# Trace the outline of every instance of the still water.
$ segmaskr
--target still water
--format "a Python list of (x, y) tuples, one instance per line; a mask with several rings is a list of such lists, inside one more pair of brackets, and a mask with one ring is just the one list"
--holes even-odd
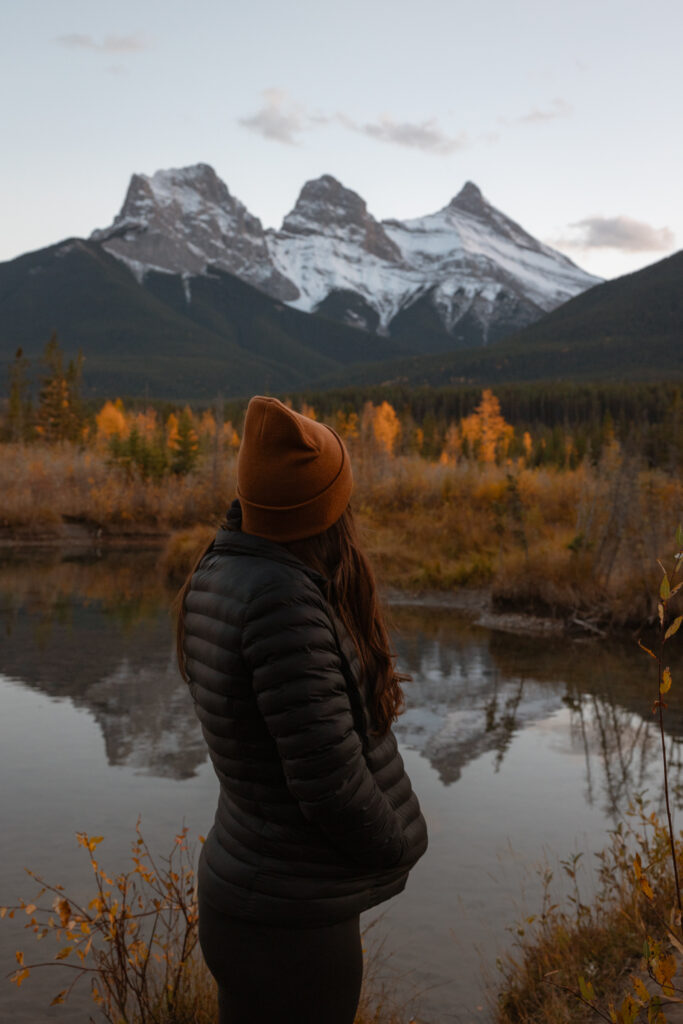
[[(396, 727), (405, 762), (429, 824), (430, 848), (411, 876), (405, 893), (364, 916), (370, 948), (381, 942), (384, 983), (426, 1024), (490, 1020), (489, 996), (497, 981), (496, 958), (512, 947), (514, 922), (539, 908), (539, 868), (544, 862), (557, 872), (558, 859), (584, 851), (583, 894), (591, 895), (591, 852), (601, 849), (634, 793), (646, 790), (658, 807), (660, 784), (658, 737), (651, 714), (652, 680), (649, 661), (630, 640), (616, 644), (522, 637), (479, 627), (451, 610), (398, 606), (392, 613), (400, 665), (415, 677), (407, 687), (407, 710)], [(137, 818), (152, 849), (165, 854), (183, 823), (195, 837), (208, 831), (218, 791), (186, 690), (175, 667), (169, 612), (171, 593), (160, 584), (155, 552), (115, 552), (99, 558), (51, 555), (0, 558), (0, 741), (2, 868), (0, 905), (35, 893), (26, 866), (81, 898), (90, 897), (88, 864), (74, 837), (76, 830), (105, 836), (99, 859), (111, 872), (125, 870)], [(86, 1021), (93, 1009), (85, 984), (62, 1007), (46, 1005), (64, 983), (61, 967), (36, 973), (18, 990), (0, 977), (0, 1021)], [(15, 949), (33, 953), (34, 938), (18, 921), (0, 921), (0, 976), (13, 969)], [(671, 702), (666, 717), (675, 792), (680, 792), (683, 704)]]

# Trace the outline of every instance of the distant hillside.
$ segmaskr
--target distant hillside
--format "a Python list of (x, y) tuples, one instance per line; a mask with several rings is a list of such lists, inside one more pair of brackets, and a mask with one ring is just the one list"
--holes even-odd
[(489, 348), (411, 357), (360, 367), (325, 380), (330, 386), (379, 384), (385, 382), (438, 386), (463, 383), (492, 384), (505, 381), (614, 379), (619, 380), (650, 380), (683, 375), (683, 255), (683, 250), (644, 269), (599, 285), (570, 300), (532, 325)]
[(321, 317), (292, 310), (226, 272), (215, 270), (196, 277), (148, 272), (142, 287), (126, 266), (93, 242), (72, 239), (0, 265), (0, 367), (10, 361), (19, 345), (32, 360), (41, 354), (51, 332), (57, 331), (63, 351), (74, 356), (79, 348), (85, 356), (84, 379), (86, 396), (120, 394), (175, 398), (207, 398), (221, 391), (226, 397), (307, 386), (319, 377), (338, 372), (348, 363), (391, 358), (404, 351), (399, 344)]

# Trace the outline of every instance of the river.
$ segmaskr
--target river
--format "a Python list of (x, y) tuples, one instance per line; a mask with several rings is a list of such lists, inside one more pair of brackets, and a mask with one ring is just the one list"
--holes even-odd
[[(630, 638), (614, 642), (525, 637), (478, 626), (463, 614), (437, 607), (400, 605), (391, 611), (400, 667), (411, 673), (406, 711), (395, 727), (402, 753), (429, 825), (430, 849), (412, 873), (404, 893), (363, 917), (371, 950), (382, 941), (381, 970), (387, 987), (422, 1024), (449, 1024), (491, 1020), (490, 1002), (497, 983), (497, 959), (513, 947), (515, 921), (539, 908), (542, 865), (554, 871), (562, 892), (560, 859), (577, 852), (585, 853), (581, 883), (586, 899), (591, 895), (591, 854), (603, 847), (634, 793), (645, 791), (658, 808), (661, 790), (658, 738), (651, 712), (654, 666)], [(4, 552), (0, 560), (0, 738), (2, 873), (0, 905), (31, 897), (36, 889), (24, 870), (26, 866), (82, 898), (90, 894), (88, 861), (73, 837), (78, 830), (104, 836), (99, 858), (111, 873), (126, 869), (137, 817), (151, 849), (166, 853), (183, 823), (194, 838), (210, 828), (218, 790), (186, 689), (175, 666), (169, 607), (172, 594), (159, 579), (156, 552), (64, 553), (53, 551), (21, 556)], [(0, 1021), (85, 1021), (93, 1010), (86, 984), (63, 1007), (46, 1005), (63, 985), (60, 968), (36, 971), (20, 989), (0, 980)], [(16, 948), (33, 957), (35, 940), (19, 920), (0, 922), (2, 975), (14, 968)], [(666, 714), (674, 793), (681, 794), (683, 707), (674, 691)]]

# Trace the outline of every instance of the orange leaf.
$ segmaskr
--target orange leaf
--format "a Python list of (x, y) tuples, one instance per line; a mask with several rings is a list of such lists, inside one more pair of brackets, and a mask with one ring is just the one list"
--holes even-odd
[(55, 899), (54, 908), (59, 914), (61, 926), (66, 927), (71, 917), (71, 907), (66, 899), (59, 897)]
[(16, 951), (15, 955), (16, 957), (17, 963), (21, 966), (23, 966), (24, 962), (24, 955), (22, 951)]
[(656, 653), (655, 655), (652, 650), (647, 647), (642, 643), (639, 638), (638, 643), (639, 647), (653, 658), (658, 661)]
[(66, 959), (69, 955), (73, 948), (74, 947), (69, 945), (65, 947), (56, 954), (55, 959), (58, 960)]
[(9, 979), (14, 983), (19, 987), (20, 987), (23, 981), (29, 976), (30, 972), (28, 968), (24, 968), (26, 969), (17, 972)]
[(67, 990), (63, 990), (57, 994), (54, 998), (50, 1004), (50, 1006), (57, 1005), (65, 1002), (64, 996), (65, 996)]

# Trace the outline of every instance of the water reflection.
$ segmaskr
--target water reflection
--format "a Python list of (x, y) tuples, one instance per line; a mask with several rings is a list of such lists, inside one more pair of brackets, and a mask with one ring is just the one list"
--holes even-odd
[(0, 565), (0, 673), (57, 698), (69, 698), (75, 706), (88, 708), (101, 728), (109, 765), (129, 765), (143, 773), (179, 779), (191, 777), (206, 758), (206, 749), (192, 713), (185, 684), (179, 676), (175, 662), (168, 609), (172, 594), (165, 589), (156, 566), (155, 552), (117, 552), (96, 561), (62, 560), (55, 554), (25, 560), (7, 559)]
[[(516, 734), (533, 724), (558, 729), (554, 741), (562, 755), (584, 759), (585, 800), (613, 819), (637, 790), (655, 789), (660, 776), (658, 734), (650, 710), (654, 678), (648, 661), (633, 642), (608, 643), (518, 637), (481, 628), (445, 610), (399, 607), (393, 613), (399, 662), (415, 679), (407, 688), (408, 708), (395, 727), (401, 741), (427, 759), (446, 787), (458, 781), (466, 767), (490, 752), (493, 773), (502, 771)], [(113, 552), (97, 560), (65, 559), (54, 553), (29, 559), (6, 556), (0, 564), (0, 673), (57, 698), (66, 698), (92, 712), (101, 730), (109, 764), (128, 765), (143, 773), (179, 779), (191, 777), (207, 758), (186, 691), (175, 665), (168, 608), (173, 594), (162, 584), (155, 552)], [(683, 705), (674, 692), (665, 718), (674, 792), (683, 793), (682, 765)]]
[[(530, 723), (548, 721), (562, 709), (569, 711), (568, 729), (563, 723), (557, 741), (566, 755), (583, 757), (585, 764), (585, 800), (591, 805), (597, 804), (614, 821), (631, 798), (648, 787), (652, 796), (659, 790), (661, 763), (659, 728), (650, 708), (657, 691), (651, 663), (629, 637), (613, 642), (517, 637), (456, 621), (447, 611), (400, 608), (393, 615), (399, 634), (397, 648), (401, 662), (415, 677), (409, 686), (410, 706), (395, 728), (404, 741), (430, 760), (445, 786), (458, 780), (465, 766), (488, 750), (494, 752), (493, 771), (500, 771), (515, 734)], [(682, 762), (683, 702), (674, 690), (664, 716), (672, 786), (679, 799), (683, 798)], [(682, 658), (673, 657), (674, 673)]]

